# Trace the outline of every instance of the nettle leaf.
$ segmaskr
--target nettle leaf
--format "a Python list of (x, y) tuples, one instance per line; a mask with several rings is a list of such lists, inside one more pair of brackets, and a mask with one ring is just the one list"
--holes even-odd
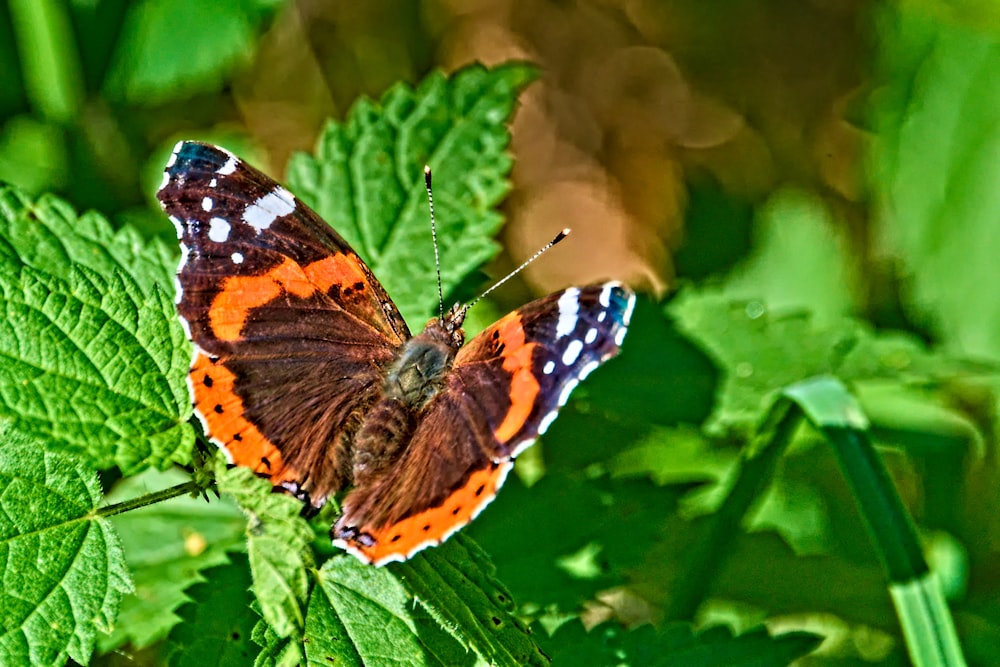
[[(288, 638), (282, 638), (268, 625), (265, 619), (260, 618), (254, 627), (251, 637), (254, 643), (261, 647), (260, 651), (254, 662), (254, 667), (298, 667), (304, 664), (303, 650), (301, 641), (293, 641)], [(259, 607), (255, 604), (251, 607), (259, 613)]]
[[(180, 619), (174, 611), (187, 600), (191, 585), (204, 580), (203, 570), (229, 562), (229, 552), (245, 549), (245, 520), (241, 511), (227, 498), (210, 500), (186, 496), (116, 515), (110, 519), (121, 539), (135, 585), (134, 594), (123, 597), (118, 623), (112, 635), (101, 642), (101, 651), (105, 652), (129, 642), (136, 648), (141, 648), (165, 636)], [(112, 503), (136, 497), (152, 489), (161, 489), (188, 481), (189, 476), (176, 470), (161, 472), (151, 470), (123, 481), (107, 497), (106, 502)]]
[(19, 430), (60, 444), (70, 451), (86, 454), (97, 467), (119, 466), (126, 473), (175, 460), (188, 459), (194, 431), (186, 421), (192, 411), (184, 382), (187, 363), (181, 365), (174, 349), (183, 345), (175, 326), (172, 301), (158, 288), (146, 299), (128, 276), (117, 272), (103, 277), (80, 265), (74, 266), (65, 280), (26, 266), (16, 269), (0, 266), (0, 309), (4, 313), (0, 325), (0, 415), (11, 420)]
[(168, 640), (173, 649), (168, 663), (173, 667), (212, 665), (216, 667), (246, 667), (259, 652), (259, 647), (252, 641), (253, 631), (260, 618), (251, 607), (252, 596), (249, 591), (252, 582), (245, 553), (232, 554), (232, 562), (204, 571), (205, 581), (192, 586), (186, 591), (190, 601), (177, 611), (183, 622), (173, 627)]
[[(658, 487), (645, 478), (615, 479), (596, 474), (597, 464), (590, 471), (592, 478), (561, 470), (561, 444), (553, 448), (546, 441), (547, 474), (529, 488), (515, 478), (506, 482), (503, 492), (488, 510), (488, 520), (475, 522), (467, 531), (495, 558), (501, 578), (510, 587), (519, 603), (546, 607), (552, 611), (574, 612), (600, 592), (626, 583), (633, 568), (638, 567), (651, 546), (673, 538), (664, 531), (663, 516), (674, 510), (682, 489)], [(571, 432), (587, 437), (587, 429), (584, 425)], [(592, 428), (596, 420), (586, 421)]]
[(0, 330), (0, 416), (11, 419), (19, 430), (60, 444), (72, 452), (86, 454), (97, 467), (119, 466), (126, 473), (175, 460), (187, 460), (193, 438), (190, 401), (185, 379), (191, 355), (170, 299), (161, 286), (168, 279), (167, 250), (157, 242), (144, 243), (134, 231), (113, 232), (106, 221), (93, 213), (78, 218), (68, 205), (53, 197), (42, 197), (34, 204), (10, 187), (0, 187), (0, 307), (5, 315)]
[(928, 351), (912, 337), (897, 333), (877, 333), (858, 320), (844, 318), (818, 323), (809, 312), (800, 311), (784, 314), (771, 313), (758, 301), (734, 301), (717, 290), (689, 290), (676, 297), (667, 310), (679, 327), (717, 363), (725, 375), (715, 411), (709, 422), (709, 429), (725, 431), (731, 429), (751, 431), (775, 392), (790, 384), (816, 375), (832, 374), (847, 382), (883, 379), (925, 381), (942, 378), (969, 370), (973, 366)]
[(502, 224), (502, 216), (493, 208), (510, 189), (506, 177), (512, 161), (507, 149), (510, 137), (507, 125), (519, 91), (535, 77), (535, 70), (524, 64), (509, 64), (490, 69), (475, 64), (446, 77), (442, 72), (430, 75), (415, 89), (402, 83), (386, 93), (378, 104), (363, 99), (354, 106), (344, 124), (330, 123), (319, 141), (316, 157), (297, 153), (288, 166), (289, 187), (349, 241), (378, 276), (408, 322), (418, 323), (437, 310), (436, 280), (423, 169), (427, 163), (434, 169), (434, 199), (441, 255), (442, 281), (446, 295), (465, 277), (495, 256), (499, 248), (493, 237)]
[(0, 184), (0, 256), (5, 264), (29, 266), (68, 281), (73, 266), (83, 265), (104, 276), (119, 272), (127, 273), (145, 296), (152, 296), (157, 285), (163, 290), (172, 291), (178, 251), (157, 238), (145, 239), (133, 228), (126, 226), (116, 231), (100, 214), (89, 212), (79, 216), (69, 204), (53, 196), (44, 195), (33, 201), (15, 188)]
[(253, 579), (253, 589), (263, 617), (278, 636), (301, 642), (306, 622), (306, 609), (310, 585), (309, 572), (314, 566), (314, 557), (310, 545), (314, 534), (301, 515), (303, 504), (289, 495), (273, 493), (271, 485), (246, 468), (238, 467), (220, 471), (217, 478), (220, 491), (231, 495), (249, 518), (246, 530), (248, 556)]
[(347, 556), (329, 559), (319, 571), (319, 582), (310, 598), (305, 650), (310, 665), (338, 664), (351, 665), (383, 664), (389, 655), (398, 665), (548, 665), (548, 660), (531, 639), (530, 632), (514, 617), (512, 596), (493, 577), (494, 568), (472, 541), (457, 536), (439, 547), (422, 553), (407, 562), (376, 569)]
[(560, 627), (553, 637), (553, 643), (558, 645), (553, 662), (553, 666), (572, 665), (614, 666), (623, 665), (705, 667), (781, 667), (810, 652), (823, 638), (803, 632), (794, 632), (771, 637), (765, 629), (752, 630), (736, 637), (725, 627), (715, 627), (696, 634), (687, 624), (673, 624), (657, 630), (647, 624), (629, 632), (614, 624), (604, 624), (587, 632), (579, 621), (572, 621)]
[(514, 616), (515, 604), (508, 589), (495, 578), (496, 568), (475, 542), (462, 533), (441, 547), (426, 551), (423, 556), (394, 566), (394, 570), (408, 590), (439, 626), (447, 631), (467, 650), (475, 653), (490, 665), (548, 665), (550, 660), (538, 648), (531, 636), (531, 631)]
[(4, 428), (0, 450), (0, 557), (3, 584), (0, 588), (0, 665), (63, 665), (68, 657), (85, 664), (93, 652), (97, 631), (110, 632), (122, 595), (132, 589), (120, 542), (106, 519), (99, 518), (95, 511), (102, 495), (95, 470), (64, 454), (45, 451), (40, 443)]

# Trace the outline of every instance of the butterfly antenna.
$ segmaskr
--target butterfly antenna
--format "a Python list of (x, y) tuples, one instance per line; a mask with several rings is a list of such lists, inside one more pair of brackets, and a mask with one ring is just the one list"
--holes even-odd
[(463, 310), (467, 311), (473, 306), (516, 275), (526, 267), (537, 259), (543, 254), (568, 236), (571, 230), (568, 228), (563, 228), (551, 241), (546, 244), (519, 266), (480, 295), (464, 307)]
[(425, 186), (428, 198), (433, 247), (434, 252), (437, 282), (437, 287), (439, 295), (439, 317), (442, 322), (444, 319), (444, 313), (442, 283), (440, 265), (439, 251), (436, 234), (436, 228), (432, 189), (432, 172), (429, 165), (425, 165), (424, 172)]

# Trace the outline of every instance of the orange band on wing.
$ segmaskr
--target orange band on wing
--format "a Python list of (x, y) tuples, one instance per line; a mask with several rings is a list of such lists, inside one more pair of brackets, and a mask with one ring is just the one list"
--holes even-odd
[(532, 353), (535, 343), (525, 344), (525, 336), (520, 317), (517, 313), (512, 313), (504, 318), (497, 324), (500, 336), (500, 341), (504, 344), (506, 352), (503, 356), (503, 369), (511, 374), (510, 398), (511, 404), (502, 422), (494, 431), (494, 435), (499, 442), (509, 442), (524, 425), (530, 415), (540, 388), (532, 369)]
[(366, 276), (360, 267), (361, 263), (357, 255), (341, 253), (329, 256), (306, 266), (305, 273), (310, 282), (321, 292), (326, 292), (335, 284), (351, 287), (360, 282), (367, 287), (368, 281)]
[(245, 419), (242, 399), (234, 392), (235, 375), (222, 364), (213, 363), (206, 355), (198, 353), (191, 368), (190, 377), (194, 391), (195, 405), (205, 421), (210, 436), (222, 443), (236, 465), (248, 467), (260, 474), (268, 476), (275, 485), (285, 481), (299, 481), (299, 472), (285, 465), (280, 452), (252, 423)]
[(354, 541), (349, 542), (350, 550), (358, 553), (368, 561), (378, 565), (395, 560), (404, 560), (423, 548), (441, 543), (454, 532), (471, 521), (495, 496), (512, 466), (512, 462), (503, 462), (473, 473), (462, 487), (453, 492), (441, 505), (424, 511), (374, 531), (360, 526), (376, 540), (374, 546), (366, 547)]
[(212, 332), (219, 340), (230, 341), (238, 340), (252, 310), (261, 307), (287, 293), (300, 298), (307, 298), (316, 292), (326, 293), (334, 284), (354, 285), (360, 282), (367, 285), (366, 277), (359, 267), (358, 259), (345, 254), (336, 254), (303, 267), (289, 258), (262, 275), (233, 276), (227, 279), (212, 303), (209, 313)]

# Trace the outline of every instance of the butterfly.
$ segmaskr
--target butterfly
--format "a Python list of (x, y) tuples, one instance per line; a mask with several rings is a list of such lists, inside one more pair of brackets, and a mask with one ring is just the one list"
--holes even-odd
[(281, 489), (317, 508), (343, 490), (342, 513), (330, 530), (333, 543), (375, 566), (406, 559), (427, 546), (437, 545), (474, 518), (493, 499), (513, 466), (514, 458), (546, 431), (579, 382), (619, 351), (635, 304), (634, 293), (618, 282), (571, 288), (535, 300), (512, 312), (465, 343), (462, 327), (467, 308), (456, 305), (413, 337), (387, 292), (349, 244), (314, 212), (272, 179), (218, 146), (186, 141), (178, 143), (165, 169), (157, 199), (176, 228), (182, 255), (177, 274), (177, 311), (195, 350), (188, 378), (195, 412), (207, 433), (233, 464), (249, 467)]

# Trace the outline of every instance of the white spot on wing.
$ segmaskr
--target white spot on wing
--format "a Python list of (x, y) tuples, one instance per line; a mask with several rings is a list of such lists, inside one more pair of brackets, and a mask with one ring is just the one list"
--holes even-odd
[(185, 141), (181, 140), (176, 143), (174, 147), (171, 155), (168, 160), (166, 167), (168, 169), (172, 167), (176, 162), (179, 152)]
[(555, 420), (558, 414), (557, 410), (553, 410), (547, 414), (542, 419), (539, 424), (538, 431), (540, 435), (544, 434)]
[(168, 171), (164, 171), (162, 181), (158, 189), (158, 191), (166, 187), (169, 182), (170, 178)]
[(543, 368), (543, 373), (546, 375), (550, 374), (554, 371), (555, 367), (555, 362), (551, 360), (546, 362)]
[(598, 322), (602, 322), (606, 319), (607, 315), (607, 311), (601, 311), (598, 316), (597, 318)]
[(290, 208), (289, 212), (295, 208), (295, 200), (293, 195), (287, 190), (281, 186), (278, 186), (273, 193), (276, 196), (284, 201)]
[(217, 243), (222, 243), (227, 241), (231, 228), (230, 224), (222, 218), (215, 217), (210, 220), (210, 225), (208, 233), (209, 239)]
[(240, 264), (244, 261), (244, 257), (240, 252), (235, 252), (231, 254), (231, 258), (234, 264)]
[(600, 363), (599, 361), (592, 361), (584, 366), (580, 371), (578, 375), (580, 381), (583, 381), (590, 374), (599, 367)]
[(212, 210), (214, 202), (213, 202), (212, 198), (208, 197), (204, 197), (202, 201), (202, 206), (203, 210), (207, 212)]
[(583, 343), (579, 340), (571, 340), (567, 346), (563, 354), (562, 359), (563, 364), (568, 366), (573, 364), (578, 358), (580, 353), (583, 349)]
[(230, 175), (235, 172), (238, 164), (238, 161), (236, 157), (230, 154), (227, 160), (215, 173), (223, 176)]
[(556, 340), (570, 334), (575, 328), (578, 318), (580, 289), (573, 287), (566, 290), (560, 297), (558, 301), (558, 318), (556, 330)]
[(294, 199), (288, 191), (279, 186), (272, 192), (262, 197), (246, 208), (242, 216), (243, 220), (259, 232), (268, 228), (278, 218), (287, 215), (295, 210), (295, 204)]
[(535, 438), (529, 438), (518, 443), (513, 449), (511, 453), (511, 457), (512, 459), (518, 456), (525, 450), (535, 443)]
[(601, 292), (599, 296), (599, 303), (606, 308), (610, 306), (610, 296), (612, 291), (616, 284), (614, 283), (606, 283), (603, 287)]
[(578, 384), (578, 380), (574, 379), (570, 379), (564, 387), (560, 395), (558, 403), (559, 406), (564, 406), (568, 400), (570, 395), (575, 388)]
[(209, 183), (209, 187), (214, 188), (217, 186), (217, 180), (216, 178), (212, 178)]
[(597, 338), (598, 334), (598, 330), (592, 327), (588, 331), (585, 337), (585, 343), (589, 345), (593, 343)]
[(183, 226), (180, 219), (170, 214), (169, 219), (174, 226), (177, 236), (178, 240), (183, 239)]
[(627, 327), (621, 327), (616, 333), (615, 337), (615, 341), (616, 345), (620, 347), (624, 340), (625, 336), (627, 332)]
[[(371, 560), (359, 549), (355, 547), (349, 542), (343, 539), (338, 538), (331, 541), (333, 545), (344, 550), (364, 563), (371, 563)], [(391, 560), (387, 559), (377, 564), (380, 565)], [(401, 560), (401, 558), (397, 559), (391, 559), (394, 560)]]
[[(183, 290), (180, 281), (180, 273), (184, 268), (189, 258), (190, 250), (187, 245), (182, 242), (178, 245), (180, 246), (181, 255), (174, 281), (175, 290), (174, 301), (175, 305), (181, 302), (183, 294)], [(189, 327), (187, 322), (183, 317), (179, 317), (180, 321), (186, 337), (189, 341), (191, 338)]]
[[(183, 292), (179, 277), (175, 276), (174, 282), (175, 290), (174, 301), (175, 305), (180, 304), (183, 296)], [(188, 340), (192, 339), (187, 321), (181, 316), (180, 321), (186, 337)]]
[(622, 318), (623, 323), (627, 326), (630, 324), (630, 320), (635, 306), (636, 300), (635, 294), (631, 293), (629, 299), (628, 304)]

